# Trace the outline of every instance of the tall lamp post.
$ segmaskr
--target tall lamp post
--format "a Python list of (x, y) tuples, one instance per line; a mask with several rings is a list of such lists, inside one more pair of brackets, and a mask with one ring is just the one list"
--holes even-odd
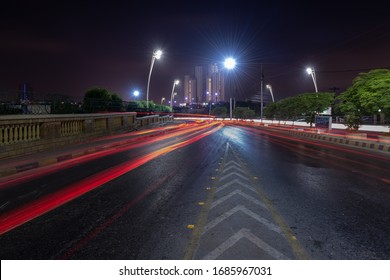
[(268, 85), (267, 83), (266, 88), (269, 89), (272, 99), (272, 100), (274, 104), (274, 97), (271, 85), (269, 83)]
[(171, 112), (173, 113), (173, 104), (174, 92), (175, 86), (179, 84), (179, 80), (175, 80), (173, 83), (172, 91), (171, 96), (171, 100), (170, 104), (171, 108)]
[(314, 68), (308, 67), (306, 70), (309, 75), (311, 75), (315, 88), (315, 91), (318, 92), (317, 84), (316, 80), (316, 76), (315, 73)]
[[(236, 64), (236, 60), (234, 58), (230, 57), (229, 57), (225, 59), (224, 63), (224, 67), (229, 70), (231, 70), (235, 68)], [(229, 102), (230, 104), (229, 108), (230, 110), (230, 119), (232, 119), (233, 115), (233, 98), (230, 98)]]
[(160, 50), (156, 50), (158, 51), (154, 51), (151, 62), (150, 72), (149, 73), (147, 87), (146, 101), (147, 105), (147, 112), (149, 112), (149, 89), (151, 76), (155, 59), (160, 59), (161, 55), (162, 55), (162, 51)]

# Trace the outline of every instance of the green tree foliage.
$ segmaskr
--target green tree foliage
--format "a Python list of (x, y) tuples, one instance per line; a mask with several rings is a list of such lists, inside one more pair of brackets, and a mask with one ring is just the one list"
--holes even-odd
[(234, 110), (234, 116), (237, 118), (246, 119), (250, 119), (254, 117), (255, 113), (255, 111), (250, 109), (247, 107), (236, 107)]
[(279, 101), (275, 103), (272, 103), (266, 106), (264, 113), (267, 118), (275, 118), (287, 120), (294, 120), (298, 118), (305, 118), (306, 122), (312, 124), (315, 120), (315, 116), (319, 113), (324, 111), (331, 106), (334, 100), (334, 93), (324, 92), (320, 93), (304, 93), (299, 95), (286, 98)]
[(227, 109), (226, 107), (218, 106), (214, 108), (213, 108), (211, 112), (211, 115), (219, 117), (226, 117), (227, 115)]
[(115, 93), (111, 94), (108, 90), (103, 88), (96, 87), (88, 90), (85, 94), (83, 102), (83, 107), (84, 111), (89, 113), (98, 112), (105, 112), (122, 111), (122, 106), (123, 102), (120, 96)]
[(275, 102), (277, 103), (271, 103), (267, 105), (264, 109), (264, 116), (269, 119), (274, 119), (274, 118), (278, 119), (282, 118), (280, 116), (280, 108), (279, 108), (281, 103), (279, 102)]
[(111, 111), (120, 112), (118, 111), (123, 111), (123, 101), (121, 97), (116, 93), (112, 93), (111, 95), (110, 102), (110, 106), (109, 110)]
[(310, 123), (310, 127), (315, 121), (315, 116), (323, 112), (328, 108), (332, 106), (334, 101), (334, 93), (326, 92), (320, 93), (305, 93), (297, 96), (296, 104), (299, 104), (299, 108), (298, 112), (304, 117), (307, 123)]
[[(147, 102), (143, 100), (139, 100), (141, 101), (133, 101), (129, 102), (127, 107), (127, 111), (138, 112), (146, 112), (147, 108)], [(160, 104), (155, 104), (154, 102), (150, 101), (149, 102), (149, 110), (152, 112), (158, 113), (162, 112), (164, 113), (171, 112), (171, 110), (170, 106), (168, 106)]]
[(357, 129), (361, 123), (361, 117), (367, 115), (371, 115), (380, 113), (385, 114), (386, 119), (388, 119), (390, 115), (390, 70), (386, 69), (376, 69), (365, 73), (361, 73), (354, 79), (351, 87), (350, 87), (337, 98), (338, 101), (337, 108), (345, 117), (345, 124), (351, 129)]

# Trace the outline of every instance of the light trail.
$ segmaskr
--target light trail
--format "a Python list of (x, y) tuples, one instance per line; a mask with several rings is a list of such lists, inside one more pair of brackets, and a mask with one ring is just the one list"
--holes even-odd
[(224, 124), (220, 124), (213, 128), (191, 138), (168, 146), (152, 152), (148, 154), (103, 171), (95, 175), (91, 176), (71, 185), (68, 187), (29, 203), (17, 209), (12, 210), (8, 213), (4, 214), (0, 216), (0, 235), (5, 233), (23, 224), (56, 208), (67, 203), (100, 186), (158, 157), (198, 141), (222, 128)]
[(152, 192), (162, 186), (167, 180), (172, 178), (176, 173), (176, 171), (172, 171), (171, 173), (162, 178), (136, 197), (128, 203), (102, 224), (96, 228), (91, 231), (74, 245), (64, 254), (58, 257), (58, 259), (68, 259), (76, 252), (91, 240), (103, 231), (110, 225), (123, 215), (140, 201)]
[(253, 131), (258, 131), (264, 134), (288, 140), (290, 140), (293, 142), (299, 142), (308, 144), (316, 146), (320, 146), (329, 149), (334, 150), (338, 150), (347, 153), (356, 154), (361, 156), (373, 158), (381, 160), (389, 160), (389, 157), (384, 155), (377, 154), (364, 152), (362, 151), (352, 149), (344, 148), (338, 145), (333, 145), (317, 141), (303, 139), (287, 135), (284, 135), (281, 133), (274, 132), (261, 129), (254, 128), (253, 125), (249, 124), (231, 124), (231, 126), (241, 127), (245, 127)]
[[(218, 124), (220, 122), (212, 122), (210, 123), (204, 123), (200, 124), (194, 123), (187, 126), (181, 126), (174, 132), (166, 133), (164, 132), (158, 135), (148, 135), (123, 141), (111, 143), (109, 148), (100, 145), (102, 151), (96, 151), (90, 154), (83, 155), (47, 166), (27, 171), (22, 174), (16, 174), (0, 179), (0, 191), (6, 188), (37, 178), (41, 176), (50, 174), (71, 166), (75, 164), (80, 164), (99, 158), (121, 152), (127, 151), (149, 145), (161, 141), (181, 136), (202, 130)], [(82, 152), (79, 150), (75, 150), (74, 153)]]
[[(348, 170), (386, 183), (390, 182), (390, 178), (376, 176), (367, 172), (360, 172), (363, 170), (372, 170), (374, 169), (384, 174), (388, 174), (388, 169), (379, 165), (367, 164), (361, 161), (337, 155), (334, 153), (322, 151), (315, 148), (316, 146), (332, 150), (342, 151), (346, 153), (358, 154), (366, 156), (366, 154), (352, 150), (311, 141), (307, 141), (303, 139), (299, 139), (292, 137), (265, 131), (250, 127), (245, 127), (245, 129), (251, 136), (260, 137), (260, 134), (265, 134), (275, 136), (267, 140), (292, 150), (294, 153), (299, 154), (305, 157), (310, 157), (334, 166)], [(310, 146), (304, 146), (304, 149), (297, 149), (297, 142), (309, 145)], [(378, 155), (372, 155), (378, 159), (386, 159)], [(350, 164), (356, 165), (355, 167), (351, 165)]]

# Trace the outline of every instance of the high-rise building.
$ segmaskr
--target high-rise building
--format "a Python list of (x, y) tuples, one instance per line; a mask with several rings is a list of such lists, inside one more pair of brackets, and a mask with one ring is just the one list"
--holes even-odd
[(200, 65), (195, 66), (194, 71), (194, 76), (186, 75), (184, 78), (184, 94), (185, 102), (190, 104), (197, 103), (206, 103), (210, 102), (214, 103), (222, 101), (225, 101), (225, 93), (224, 76), (224, 72), (220, 70), (217, 64), (211, 64), (207, 66), (207, 72), (204, 70), (206, 66)]
[(192, 77), (189, 75), (185, 75), (184, 78), (184, 102), (190, 104), (194, 103), (195, 102), (196, 88), (196, 79)]
[(204, 79), (203, 70), (203, 66), (199, 65), (197, 66), (195, 66), (195, 71), (196, 89), (196, 93), (194, 102), (196, 103), (200, 103), (204, 102), (204, 96), (203, 98), (204, 90)]
[(224, 79), (223, 72), (219, 70), (218, 65), (216, 64), (210, 64), (208, 67), (208, 73), (206, 86), (207, 90), (207, 95), (206, 102), (214, 102), (225, 101)]

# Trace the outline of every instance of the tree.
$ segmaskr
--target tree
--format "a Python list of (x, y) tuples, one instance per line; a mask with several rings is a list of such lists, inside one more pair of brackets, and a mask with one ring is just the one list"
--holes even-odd
[(236, 107), (234, 110), (234, 114), (236, 118), (249, 119), (253, 118), (255, 114), (255, 111), (250, 109), (247, 107)]
[(123, 101), (121, 97), (116, 93), (111, 94), (108, 90), (103, 88), (96, 87), (88, 90), (85, 94), (83, 103), (83, 107), (84, 111), (89, 113), (96, 112), (116, 112), (123, 111)]
[(267, 105), (264, 109), (264, 116), (269, 119), (280, 118), (280, 103), (278, 102), (274, 103), (272, 103)]
[(310, 127), (314, 123), (316, 115), (324, 111), (333, 104), (334, 97), (334, 93), (324, 92), (320, 93), (304, 93), (299, 95), (286, 98), (279, 101), (275, 103), (271, 104), (266, 107), (265, 112), (266, 116), (276, 117), (287, 120), (294, 120), (298, 118), (305, 118), (306, 122), (310, 123)]
[(337, 98), (339, 102), (337, 106), (340, 111), (345, 117), (346, 125), (350, 128), (358, 129), (358, 128), (362, 122), (360, 117), (367, 115), (371, 115), (381, 113), (385, 115), (385, 118), (389, 118), (390, 114), (390, 70), (386, 69), (375, 69), (365, 73), (361, 73), (354, 79), (351, 87), (350, 87)]
[(111, 95), (110, 102), (110, 106), (109, 110), (112, 111), (118, 112), (123, 111), (123, 101), (121, 97), (116, 93), (112, 93)]
[(305, 93), (298, 96), (298, 100), (300, 112), (305, 118), (305, 121), (311, 125), (315, 122), (315, 116), (323, 112), (333, 104), (334, 100), (334, 93), (328, 92), (323, 92), (321, 93)]
[(107, 111), (111, 101), (111, 96), (107, 89), (99, 88), (100, 87), (96, 87), (88, 90), (85, 94), (83, 102), (83, 107), (85, 111), (89, 113), (96, 112), (103, 112)]
[(227, 115), (227, 109), (226, 107), (218, 106), (214, 108), (213, 108), (211, 112), (212, 115), (215, 116), (222, 117), (226, 117)]

